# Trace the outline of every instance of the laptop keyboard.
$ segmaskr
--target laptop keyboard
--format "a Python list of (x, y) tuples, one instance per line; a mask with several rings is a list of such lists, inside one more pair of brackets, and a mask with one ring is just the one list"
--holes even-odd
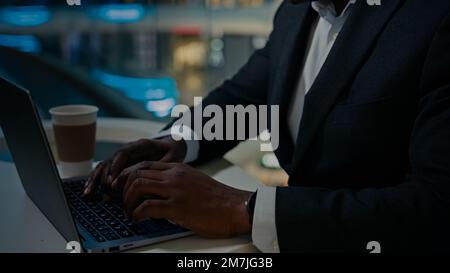
[(84, 227), (97, 242), (102, 242), (114, 240), (152, 233), (165, 232), (181, 228), (172, 224), (166, 220), (160, 220), (154, 219), (148, 220), (138, 223), (127, 219), (122, 208), (122, 204), (118, 202), (112, 202), (86, 201), (81, 196), (84, 189), (85, 180), (71, 180), (62, 184), (74, 218), (80, 225)]

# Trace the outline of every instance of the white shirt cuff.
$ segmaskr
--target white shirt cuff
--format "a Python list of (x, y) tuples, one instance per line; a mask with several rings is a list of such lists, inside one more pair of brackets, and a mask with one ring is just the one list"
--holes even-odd
[(279, 253), (279, 249), (277, 233), (276, 226), (275, 214), (276, 196), (276, 187), (271, 187), (263, 186), (258, 189), (255, 206), (252, 229), (252, 236), (253, 244), (261, 251), (265, 253)]
[[(183, 163), (188, 163), (193, 161), (197, 159), (198, 158), (199, 148), (199, 141), (194, 139), (192, 140), (189, 139), (192, 139), (193, 132), (188, 127), (184, 127), (183, 134), (179, 134), (180, 137), (185, 140), (186, 146), (186, 154)], [(152, 138), (156, 139), (163, 138), (163, 137), (172, 136), (172, 132), (171, 128), (165, 130), (160, 132), (154, 137)]]

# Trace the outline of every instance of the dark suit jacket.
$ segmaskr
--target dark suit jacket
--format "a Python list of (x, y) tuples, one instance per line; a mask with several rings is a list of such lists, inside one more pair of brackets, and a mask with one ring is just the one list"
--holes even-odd
[[(289, 174), (289, 187), (276, 189), (276, 225), (281, 252), (302, 251), (366, 251), (366, 244), (371, 240), (379, 241), (383, 252), (404, 250), (413, 251), (447, 250), (450, 237), (450, 0), (384, 0), (381, 6), (368, 6), (366, 1), (360, 0), (355, 5), (318, 77), (306, 97), (303, 116), (298, 137), (294, 142), (289, 135), (286, 116), (289, 102), (299, 76), (311, 22), (317, 14), (311, 8), (309, 3), (294, 5), (284, 2), (274, 18), (274, 29), (265, 48), (256, 51), (238, 73), (215, 90), (205, 99), (203, 105), (258, 104), (280, 105), (280, 145), (276, 154), (282, 166)], [(199, 159), (203, 161), (222, 155), (238, 143), (233, 141), (201, 141)]]

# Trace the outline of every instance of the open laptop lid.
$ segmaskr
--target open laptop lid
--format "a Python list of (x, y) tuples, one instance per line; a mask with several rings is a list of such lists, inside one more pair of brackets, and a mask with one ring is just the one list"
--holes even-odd
[(60, 178), (40, 119), (36, 108), (28, 91), (0, 77), (0, 123), (8, 146), (11, 153), (24, 188), (27, 194), (31, 199), (48, 219), (62, 235), (67, 241), (79, 241), (75, 225), (65, 198)]

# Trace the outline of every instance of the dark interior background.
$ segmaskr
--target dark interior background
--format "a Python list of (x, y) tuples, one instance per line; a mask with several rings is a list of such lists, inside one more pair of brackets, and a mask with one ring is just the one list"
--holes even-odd
[(266, 0), (189, 0), (179, 1), (125, 0), (119, 1), (97, 0), (80, 0), (80, 6), (66, 4), (71, 0), (1, 0), (0, 5), (0, 74), (29, 89), (37, 103), (43, 118), (49, 118), (48, 109), (56, 105), (72, 103), (92, 103), (100, 106), (100, 116), (129, 117), (162, 120), (166, 120), (174, 103), (192, 105), (194, 96), (203, 96), (238, 69), (254, 50), (263, 46), (270, 31), (272, 15), (280, 1)]

